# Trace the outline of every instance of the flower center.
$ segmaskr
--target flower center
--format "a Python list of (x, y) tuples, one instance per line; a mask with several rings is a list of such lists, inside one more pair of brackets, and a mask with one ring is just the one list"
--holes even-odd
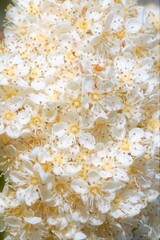
[(13, 118), (13, 113), (11, 112), (7, 112), (4, 117), (5, 120), (7, 121), (11, 121)]
[(16, 96), (16, 93), (14, 92), (10, 92), (6, 94), (8, 99), (12, 98), (12, 97)]
[(149, 121), (149, 127), (153, 130), (157, 130), (159, 127), (159, 120), (157, 119), (153, 119)]
[(100, 194), (100, 186), (96, 185), (98, 186), (94, 186), (90, 187), (90, 189), (89, 190), (92, 195), (96, 195), (95, 196)]
[(99, 101), (101, 99), (101, 95), (96, 93), (92, 93), (94, 94), (91, 94), (91, 99), (94, 101)]
[(55, 189), (57, 192), (64, 193), (66, 191), (67, 187), (65, 183), (58, 183), (55, 187)]
[(46, 162), (48, 163), (42, 164), (42, 166), (45, 172), (52, 172), (53, 166), (54, 165), (50, 162)]
[(67, 54), (67, 59), (70, 61), (75, 61), (76, 59), (76, 55), (75, 51), (72, 51)]
[(120, 40), (121, 40), (125, 37), (126, 33), (123, 29), (122, 31), (121, 31), (114, 33), (114, 36)]
[(121, 143), (120, 148), (122, 151), (126, 151), (130, 149), (130, 145), (128, 141), (125, 141)]
[(34, 185), (38, 185), (39, 181), (38, 177), (32, 177), (30, 180), (30, 184)]
[(57, 157), (56, 156), (53, 160), (53, 161), (55, 165), (60, 165), (58, 166), (62, 165), (63, 161), (63, 157), (61, 156)]
[(78, 134), (79, 130), (80, 132), (80, 128), (77, 126), (75, 125), (70, 128), (70, 132), (75, 135)]
[(146, 52), (145, 47), (143, 46), (137, 46), (134, 51), (134, 54), (138, 57), (142, 57)]
[(79, 29), (83, 31), (87, 31), (89, 27), (89, 22), (87, 20), (83, 20), (79, 22), (78, 25)]
[(35, 79), (35, 78), (39, 76), (40, 70), (37, 66), (36, 68), (30, 70), (29, 76), (31, 81)]
[(130, 112), (130, 111), (132, 108), (129, 103), (126, 103), (124, 107), (124, 111), (126, 112)]
[(108, 39), (106, 38), (108, 38), (110, 34), (108, 32), (104, 32), (102, 35), (102, 40), (104, 40), (104, 41)]
[(31, 122), (34, 126), (39, 126), (41, 123), (42, 122), (40, 118), (38, 117), (32, 117)]
[(12, 68), (9, 68), (4, 71), (6, 75), (10, 78), (12, 78), (16, 76), (15, 68), (14, 67), (10, 67)]
[(130, 82), (132, 79), (133, 78), (129, 75), (123, 75), (122, 78), (122, 82)]
[(81, 102), (78, 98), (77, 100), (74, 100), (73, 103), (72, 103), (75, 108), (79, 108), (81, 106)]

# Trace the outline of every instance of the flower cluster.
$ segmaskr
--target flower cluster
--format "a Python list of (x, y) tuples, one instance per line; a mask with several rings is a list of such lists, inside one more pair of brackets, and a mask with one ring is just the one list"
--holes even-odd
[(5, 185), (0, 197), (0, 230), (5, 232), (5, 240), (50, 240), (56, 239), (65, 240), (69, 239), (74, 240), (153, 240), (158, 239), (158, 184), (159, 180), (158, 167), (158, 133), (159, 129), (158, 110), (158, 80), (160, 67), (158, 55), (159, 25), (159, 9), (154, 6), (141, 6), (133, 0), (14, 0), (14, 5), (8, 7), (6, 17), (7, 22), (4, 31), (5, 38), (0, 44), (0, 168), (5, 178)]

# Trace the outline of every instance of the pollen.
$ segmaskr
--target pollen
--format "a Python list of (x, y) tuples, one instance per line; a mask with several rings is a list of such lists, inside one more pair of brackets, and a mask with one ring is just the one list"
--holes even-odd
[(157, 119), (151, 119), (149, 122), (149, 128), (154, 131), (154, 130), (158, 130), (159, 128), (159, 120)]
[(4, 119), (7, 121), (11, 121), (13, 118), (13, 113), (12, 112), (8, 112), (4, 115)]
[(104, 41), (108, 39), (109, 35), (110, 35), (109, 32), (104, 32), (102, 35), (102, 40), (104, 40)]
[(67, 59), (70, 61), (75, 61), (77, 57), (76, 58), (76, 54), (75, 51), (70, 51), (67, 55)]
[(13, 67), (7, 69), (3, 72), (10, 78), (12, 78), (16, 76), (15, 68)]
[(95, 101), (99, 101), (101, 99), (101, 95), (97, 93), (92, 93), (94, 94), (90, 94), (92, 100)]
[(100, 72), (105, 70), (105, 67), (103, 67), (98, 64), (94, 65), (94, 71)]
[(120, 149), (123, 151), (128, 151), (130, 149), (130, 145), (128, 141), (123, 141), (122, 143), (121, 141)]
[(61, 156), (56, 156), (53, 160), (54, 165), (58, 165), (58, 166), (62, 165), (63, 161), (63, 156), (59, 155)]
[(80, 100), (78, 99), (74, 100), (73, 99), (72, 105), (76, 108), (77, 108), (81, 107), (81, 103), (82, 104)]
[(97, 186), (93, 186), (89, 188), (89, 191), (91, 194), (96, 196), (100, 194), (101, 191), (100, 186), (96, 185)]
[(33, 15), (39, 15), (40, 13), (39, 8), (35, 6), (31, 5), (30, 6), (28, 12)]
[(30, 70), (29, 76), (31, 81), (38, 77), (40, 72), (40, 70), (37, 66), (36, 68)]
[(30, 179), (30, 183), (33, 185), (37, 185), (39, 182), (39, 181), (38, 177), (33, 177)]
[(137, 56), (139, 58), (145, 56), (147, 52), (146, 51), (144, 46), (137, 46), (134, 50), (134, 52), (133, 52), (135, 56)]
[(48, 163), (42, 164), (42, 166), (45, 172), (52, 172), (53, 166), (54, 165), (50, 162), (46, 162)]
[(70, 132), (74, 135), (77, 135), (79, 133), (80, 129), (78, 126), (75, 125), (70, 128)]
[(126, 32), (123, 30), (118, 32), (117, 32), (113, 35), (120, 40), (121, 40), (126, 36)]
[(65, 193), (67, 189), (67, 185), (65, 183), (59, 182), (61, 183), (57, 183), (55, 187), (55, 191), (62, 193)]
[(79, 22), (78, 25), (78, 26), (81, 31), (87, 31), (89, 28), (89, 24), (90, 26), (89, 21), (85, 20), (83, 20)]
[(126, 112), (130, 112), (132, 108), (130, 104), (128, 103), (126, 103), (124, 107), (124, 111)]
[(42, 120), (38, 117), (32, 117), (31, 121), (32, 125), (36, 126), (40, 126), (40, 125), (42, 122)]
[(121, 3), (121, 0), (114, 0), (114, 3), (119, 4)]

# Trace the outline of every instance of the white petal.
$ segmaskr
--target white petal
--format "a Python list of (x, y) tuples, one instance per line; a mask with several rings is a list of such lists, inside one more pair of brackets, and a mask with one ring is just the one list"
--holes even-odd
[(4, 218), (3, 217), (2, 215), (0, 218), (0, 232), (4, 232), (6, 228), (6, 222)]
[(44, 170), (40, 164), (38, 163), (37, 162), (34, 166), (35, 171), (36, 170), (40, 177), (43, 183), (44, 181), (45, 183), (46, 178), (46, 174)]
[(12, 181), (20, 186), (21, 186), (27, 183), (28, 180), (23, 173), (19, 172), (12, 171), (10, 174), (10, 177)]
[(154, 190), (149, 190), (148, 195), (148, 201), (151, 202), (155, 201), (159, 195), (159, 192)]
[(132, 33), (136, 33), (141, 29), (142, 25), (141, 21), (137, 20), (139, 19), (134, 18), (130, 18), (126, 23), (125, 25), (127, 32)]
[(24, 218), (25, 222), (29, 223), (33, 225), (37, 224), (42, 222), (42, 219), (39, 217), (26, 217)]
[(100, 175), (98, 171), (94, 170), (90, 170), (87, 175), (87, 178), (88, 180), (91, 184), (98, 183), (100, 179)]
[(46, 187), (40, 186), (39, 189), (39, 193), (41, 197), (41, 198), (44, 202), (51, 201), (52, 197), (52, 196), (51, 192), (46, 189)]
[(54, 124), (52, 130), (54, 134), (58, 137), (60, 137), (64, 136), (64, 135), (66, 132), (68, 127), (67, 124), (62, 122), (63, 123), (60, 123)]
[(6, 218), (6, 224), (10, 226), (11, 227), (20, 227), (21, 223), (21, 219), (16, 217), (12, 217), (10, 216)]
[(15, 111), (22, 107), (23, 103), (23, 98), (19, 96), (15, 96), (17, 97), (13, 97), (8, 103), (9, 107), (11, 111)]
[(30, 113), (28, 111), (22, 110), (23, 111), (19, 112), (16, 119), (19, 124), (21, 125), (25, 125), (29, 123), (30, 119)]
[(24, 161), (22, 167), (24, 171), (26, 171), (29, 175), (34, 176), (34, 169), (32, 163), (29, 161)]
[(80, 194), (83, 194), (87, 192), (88, 190), (88, 186), (86, 182), (82, 180), (77, 179), (73, 181), (71, 185), (72, 189), (76, 192)]
[(109, 201), (105, 199), (99, 198), (96, 203), (97, 207), (101, 213), (107, 213), (109, 211), (110, 207), (110, 202)]
[(140, 145), (142, 144), (137, 143), (136, 144), (132, 144), (130, 148), (131, 155), (133, 156), (140, 157), (144, 155), (146, 149), (145, 146)]
[(119, 97), (114, 97), (108, 96), (110, 97), (106, 97), (106, 99), (102, 102), (104, 102), (103, 105), (106, 110), (111, 111), (115, 111), (119, 110), (123, 108), (123, 105)]
[(25, 201), (28, 206), (30, 206), (34, 204), (39, 198), (39, 193), (35, 190), (37, 190), (36, 187), (30, 186), (25, 190)]
[(36, 104), (38, 104), (42, 105), (46, 103), (47, 102), (47, 98), (45, 94), (39, 94), (41, 93), (37, 94), (29, 94), (29, 97), (31, 100), (32, 101)]
[(129, 133), (129, 140), (132, 142), (140, 142), (144, 136), (144, 131), (142, 129), (138, 128), (136, 128), (132, 129)]
[(85, 234), (81, 232), (77, 232), (74, 236), (74, 240), (79, 240), (86, 239), (87, 236)]
[(90, 216), (89, 223), (94, 226), (97, 226), (102, 225), (102, 224), (105, 220), (105, 214), (98, 212), (95, 213)]
[(57, 218), (49, 217), (47, 219), (47, 223), (52, 226), (56, 225), (58, 221)]
[(38, 79), (34, 80), (31, 84), (31, 85), (35, 90), (40, 91), (38, 90), (43, 90), (45, 87), (45, 79)]
[(94, 149), (95, 141), (94, 137), (89, 133), (87, 133), (81, 132), (79, 135), (79, 141), (80, 145), (90, 150)]
[(55, 119), (57, 115), (57, 113), (56, 109), (52, 108), (53, 109), (45, 108), (44, 108), (42, 112), (42, 114), (44, 121), (49, 122), (53, 122)]
[(133, 160), (131, 156), (130, 156), (126, 153), (119, 153), (116, 157), (117, 160), (125, 167), (131, 165), (133, 162)]
[(5, 130), (4, 131), (4, 126), (3, 121), (0, 121), (0, 134), (3, 134)]
[(21, 130), (21, 126), (16, 124), (11, 123), (6, 129), (6, 132), (8, 136), (14, 139), (18, 138), (20, 136)]
[(58, 147), (63, 149), (66, 148), (70, 147), (71, 145), (75, 144), (76, 138), (75, 140), (75, 136), (71, 135), (69, 135), (65, 134), (63, 137), (59, 138), (58, 143)]

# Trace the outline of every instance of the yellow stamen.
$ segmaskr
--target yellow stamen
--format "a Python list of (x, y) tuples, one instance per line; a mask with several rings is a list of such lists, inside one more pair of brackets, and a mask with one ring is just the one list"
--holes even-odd
[(121, 142), (120, 148), (122, 151), (126, 151), (130, 149), (130, 145), (128, 141), (125, 141)]
[(4, 119), (7, 121), (11, 121), (13, 118), (13, 113), (12, 112), (8, 112), (4, 115)]
[(151, 119), (149, 122), (149, 128), (153, 130), (155, 130), (159, 129), (159, 120), (157, 119)]
[(80, 128), (77, 126), (75, 125), (70, 128), (70, 132), (75, 135), (78, 134), (79, 130), (80, 132)]
[(87, 31), (89, 29), (89, 25), (90, 25), (88, 21), (87, 20), (83, 20), (79, 22), (78, 25), (79, 29), (83, 31)]

